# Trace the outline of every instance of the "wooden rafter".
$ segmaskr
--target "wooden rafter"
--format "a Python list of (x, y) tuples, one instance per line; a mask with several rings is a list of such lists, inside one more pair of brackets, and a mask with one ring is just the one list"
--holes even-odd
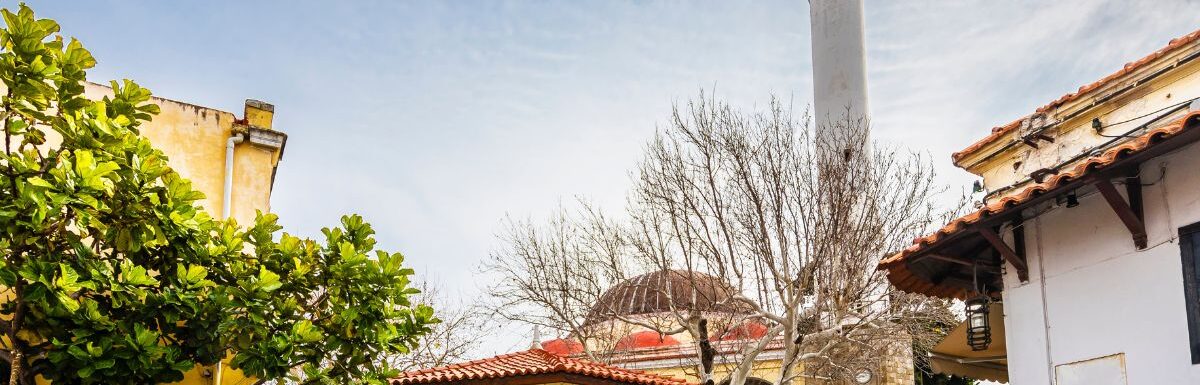
[(1023, 282), (1028, 281), (1028, 270), (1026, 261), (1004, 242), (994, 230), (984, 227), (980, 227), (977, 232), (1008, 262), (1018, 271), (1018, 277)]
[[(1012, 222), (1013, 234), (1013, 248), (1018, 259), (1027, 265), (1028, 261), (1026, 252), (1025, 239), (1025, 228), (1023, 225), (1023, 216), (1019, 216)], [(1018, 269), (1018, 277), (1021, 282), (1028, 282), (1028, 273), (1027, 269)]]
[[(1128, 204), (1108, 179), (1102, 179), (1094, 184), (1110, 206), (1127, 228), (1133, 239), (1138, 250), (1146, 248), (1147, 244), (1147, 235), (1143, 221), (1140, 214), (1142, 210), (1141, 204), (1140, 180), (1135, 187), (1139, 191), (1131, 197), (1136, 197)], [(1134, 204), (1138, 207), (1134, 208), (1130, 203)]]
[(965, 258), (934, 253), (930, 253), (927, 258), (932, 259), (943, 261), (966, 266), (972, 266), (973, 264), (971, 260)]

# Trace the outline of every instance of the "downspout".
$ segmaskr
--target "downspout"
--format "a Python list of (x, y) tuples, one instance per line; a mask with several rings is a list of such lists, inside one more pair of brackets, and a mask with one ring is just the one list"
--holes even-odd
[[(230, 218), (231, 214), (231, 206), (233, 183), (234, 161), (235, 149), (236, 145), (243, 142), (245, 138), (244, 134), (235, 132), (227, 139), (225, 148), (226, 152), (225, 159), (225, 168), (221, 216), (222, 220), (226, 220)], [(213, 385), (222, 385), (223, 369), (223, 362), (219, 359), (216, 366)]]
[(231, 215), (231, 206), (233, 183), (235, 144), (243, 143), (245, 136), (241, 133), (235, 133), (227, 139), (226, 144), (225, 169), (221, 219), (228, 219)]
[(1036, 246), (1037, 248), (1040, 292), (1041, 300), (1043, 328), (1044, 332), (1046, 361), (1048, 377), (1048, 383), (1055, 383), (1055, 368), (1054, 368), (1051, 343), (1050, 318), (1048, 314), (1049, 308), (1047, 302), (1047, 289), (1045, 269), (1043, 262), (1045, 256), (1044, 255), (1042, 244), (1043, 233), (1041, 227), (1040, 216), (1034, 218), (1037, 240)]

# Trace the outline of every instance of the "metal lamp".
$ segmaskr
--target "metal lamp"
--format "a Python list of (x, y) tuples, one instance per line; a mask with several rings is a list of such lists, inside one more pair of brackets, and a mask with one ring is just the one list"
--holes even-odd
[(965, 301), (966, 314), (968, 323), (967, 334), (967, 341), (973, 351), (979, 351), (986, 350), (991, 342), (991, 332), (989, 320), (989, 310), (991, 299), (985, 293)]

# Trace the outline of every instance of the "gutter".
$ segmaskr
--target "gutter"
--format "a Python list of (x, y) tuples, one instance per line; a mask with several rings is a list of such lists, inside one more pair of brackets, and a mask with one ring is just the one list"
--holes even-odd
[(224, 220), (231, 216), (231, 205), (233, 182), (235, 146), (245, 140), (245, 135), (239, 132), (235, 131), (226, 141), (225, 171), (224, 180), (221, 218)]

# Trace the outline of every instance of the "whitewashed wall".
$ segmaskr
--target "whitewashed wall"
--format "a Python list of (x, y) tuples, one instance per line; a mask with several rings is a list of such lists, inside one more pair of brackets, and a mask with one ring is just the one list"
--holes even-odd
[[(1200, 145), (1194, 144), (1142, 165), (1142, 182), (1156, 184), (1144, 188), (1143, 196), (1149, 248), (1136, 251), (1131, 236), (1101, 196), (1093, 190), (1080, 197), (1080, 205), (1074, 208), (1046, 206), (1050, 211), (1027, 223), (1027, 256), (1030, 267), (1030, 282), (1021, 283), (1010, 265), (1006, 264), (1004, 303), (1010, 379), (1013, 384), (1053, 384), (1053, 371), (1055, 366), (1123, 353), (1128, 384), (1143, 385), (1180, 384), (1200, 384), (1200, 365), (1192, 365), (1189, 353), (1180, 251), (1176, 237), (1178, 228), (1200, 220)], [(1160, 164), (1168, 168), (1164, 178), (1160, 180)]]

